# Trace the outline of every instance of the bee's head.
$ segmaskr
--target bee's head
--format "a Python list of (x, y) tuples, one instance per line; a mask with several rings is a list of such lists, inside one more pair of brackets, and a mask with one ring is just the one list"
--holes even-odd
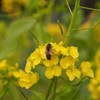
[(46, 47), (47, 50), (49, 51), (50, 48), (52, 48), (52, 46), (49, 42)]

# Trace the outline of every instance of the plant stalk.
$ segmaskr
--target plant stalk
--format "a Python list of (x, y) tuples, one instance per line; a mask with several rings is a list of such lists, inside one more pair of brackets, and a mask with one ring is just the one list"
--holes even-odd
[(53, 83), (52, 79), (48, 87), (45, 98), (44, 100), (48, 100), (48, 98), (50, 94), (53, 84)]
[(80, 0), (76, 0), (76, 1), (74, 9), (71, 20), (68, 30), (68, 32), (65, 37), (64, 42), (64, 46), (67, 46), (70, 39), (71, 35), (73, 31), (73, 27), (74, 28), (77, 15), (78, 9), (80, 4)]
[(53, 93), (52, 100), (55, 100), (56, 93), (57, 81), (57, 77), (54, 78), (54, 82)]

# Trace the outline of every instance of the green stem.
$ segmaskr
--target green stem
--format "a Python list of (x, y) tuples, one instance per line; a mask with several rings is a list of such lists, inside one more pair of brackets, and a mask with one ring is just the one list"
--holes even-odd
[(55, 76), (54, 82), (53, 93), (52, 100), (55, 100), (56, 91), (57, 83), (57, 78)]
[(19, 87), (17, 87), (20, 92), (26, 100), (30, 100), (24, 93)]
[(72, 17), (69, 27), (68, 32), (65, 37), (64, 44), (66, 46), (67, 46), (71, 36), (73, 29), (75, 25), (75, 21), (77, 16), (78, 9), (80, 4), (80, 0), (76, 0), (76, 1), (73, 14)]
[(90, 10), (100, 12), (100, 9), (88, 8), (89, 7), (79, 6), (79, 8)]
[(49, 83), (48, 89), (46, 93), (45, 100), (47, 100), (49, 96), (53, 85), (53, 81), (51, 79), (50, 85)]

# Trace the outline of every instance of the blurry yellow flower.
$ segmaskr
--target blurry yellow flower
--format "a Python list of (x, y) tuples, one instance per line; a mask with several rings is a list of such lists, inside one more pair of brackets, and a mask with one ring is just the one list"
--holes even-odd
[(27, 89), (29, 89), (33, 84), (37, 83), (38, 79), (39, 81), (39, 77), (38, 73), (34, 72), (36, 73), (30, 72), (31, 73), (26, 73), (22, 70), (18, 70), (20, 71), (14, 73), (14, 75), (17, 79), (18, 77), (18, 82), (19, 86), (24, 87)]
[(6, 12), (12, 12), (13, 8), (12, 4), (13, 6), (13, 0), (2, 0), (2, 10)]
[(94, 77), (94, 74), (92, 69), (91, 68), (91, 63), (89, 62), (82, 62), (80, 68), (81, 66), (81, 71), (84, 76)]
[(90, 84), (89, 82), (88, 88), (91, 93), (91, 95), (93, 99), (94, 100), (99, 100), (100, 98), (100, 69), (96, 69), (95, 76), (92, 80), (91, 78)]
[(100, 51), (99, 49), (96, 53), (95, 58), (95, 63), (98, 68), (100, 68)]
[(52, 23), (47, 26), (47, 30), (53, 38), (55, 41), (62, 41), (63, 40), (65, 35), (67, 32), (66, 26), (62, 24), (61, 25), (63, 31), (63, 35), (62, 36), (60, 28), (58, 24), (58, 23)]
[(20, 0), (19, 2), (25, 5), (26, 4), (28, 3), (28, 0)]
[(17, 63), (13, 66), (8, 65), (7, 69), (8, 71), (8, 77), (12, 77), (14, 72), (17, 70), (18, 70), (18, 63)]
[(70, 81), (72, 81), (76, 78), (74, 77), (80, 78), (81, 77), (81, 73), (77, 68), (76, 70), (75, 66), (70, 66), (67, 70), (66, 68), (66, 73)]
[(95, 26), (97, 27), (92, 28), (94, 29), (95, 37), (97, 42), (100, 43), (100, 23), (99, 23)]
[(0, 61), (0, 71), (4, 70), (7, 66), (7, 60), (4, 60)]
[(86, 21), (81, 25), (80, 29), (86, 29), (91, 27), (92, 21), (96, 15), (96, 12), (94, 11), (92, 11), (89, 15)]
[(43, 6), (46, 4), (47, 4), (47, 0), (40, 0), (40, 5)]
[(54, 67), (50, 67), (46, 68), (45, 74), (48, 79), (52, 79), (54, 75), (55, 76), (60, 76), (62, 71), (60, 67), (58, 66), (52, 66)]
[(99, 67), (96, 71), (95, 75), (95, 79), (100, 83), (100, 69)]

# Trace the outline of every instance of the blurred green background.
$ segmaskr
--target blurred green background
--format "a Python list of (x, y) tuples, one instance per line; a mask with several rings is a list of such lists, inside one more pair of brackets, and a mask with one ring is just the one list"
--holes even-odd
[[(65, 38), (62, 35), (58, 24), (58, 20), (59, 20), (64, 34), (67, 34), (67, 31), (70, 23), (71, 17), (71, 15), (68, 9), (66, 2), (66, 0), (0, 0), (0, 60), (5, 59), (7, 59), (9, 64), (14, 64), (18, 61), (20, 69), (24, 69), (25, 64), (27, 58), (30, 54), (38, 45), (36, 39), (38, 39), (39, 43), (44, 44), (42, 43), (47, 43), (52, 41), (55, 42), (59, 42)], [(94, 60), (94, 56), (96, 52), (100, 47), (100, 12), (96, 11), (87, 10), (81, 9), (79, 9), (77, 17), (76, 22), (75, 28), (72, 34), (69, 45), (73, 45), (78, 47), (79, 49), (80, 55), (79, 59), (80, 59), (79, 63), (84, 60), (92, 61)], [(59, 100), (92, 100), (90, 96), (90, 94), (87, 88), (87, 83), (88, 85), (89, 80), (85, 81), (80, 88), (80, 86), (77, 86), (73, 89), (66, 85), (66, 83), (61, 80), (59, 80), (57, 90), (57, 95), (56, 99)], [(45, 72), (40, 68), (41, 69), (37, 69), (40, 74), (42, 76), (39, 82), (30, 89), (28, 90), (22, 89), (27, 96), (33, 100), (43, 100), (43, 97), (46, 92), (43, 88), (47, 88), (49, 82), (45, 77), (43, 74)], [(3, 87), (3, 83), (0, 83), (0, 91), (2, 95), (2, 93), (4, 88), (5, 88), (7, 92), (1, 100), (25, 100), (25, 99), (18, 89), (12, 84), (9, 85), (9, 88)], [(81, 0), (81, 5), (84, 6), (92, 8), (100, 9), (100, 0)], [(73, 12), (75, 1), (76, 0), (69, 0), (69, 4)], [(68, 98), (70, 99), (65, 99)]]

